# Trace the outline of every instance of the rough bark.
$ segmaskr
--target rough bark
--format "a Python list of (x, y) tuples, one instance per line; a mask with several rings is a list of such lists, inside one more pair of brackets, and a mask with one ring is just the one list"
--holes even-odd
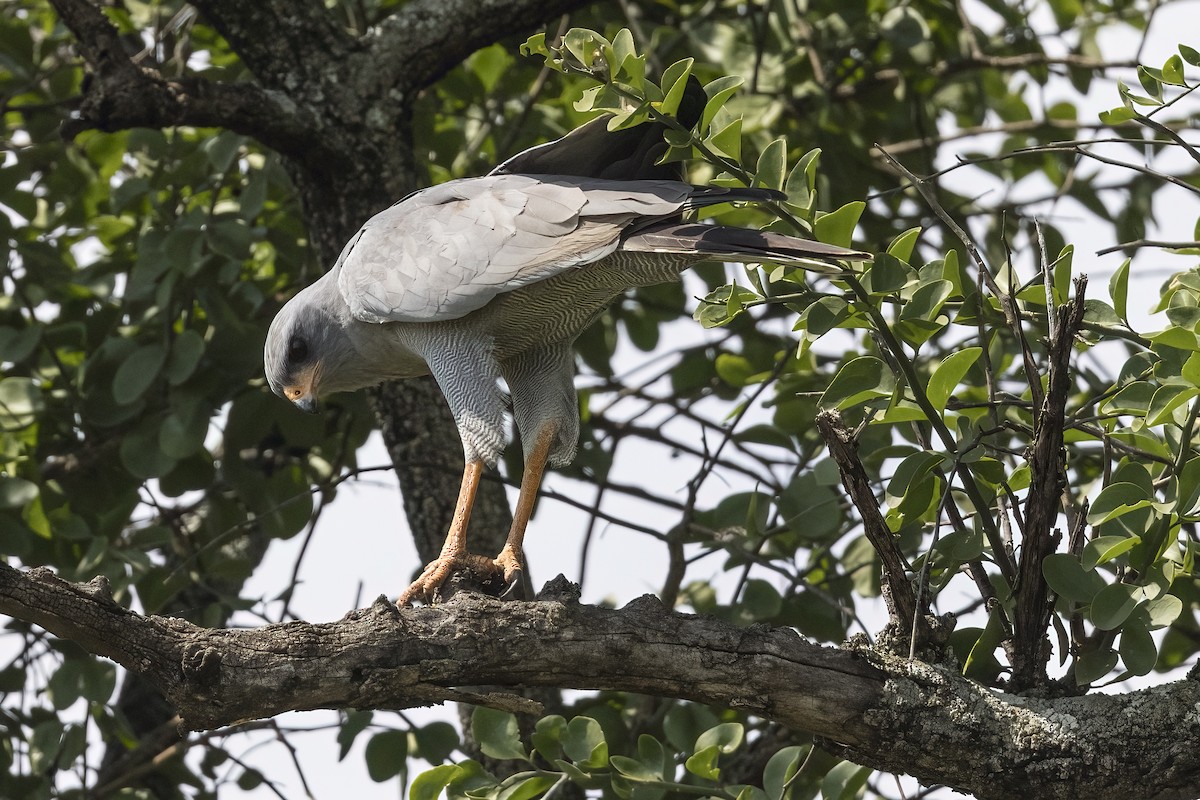
[(911, 631), (918, 614), (918, 604), (909, 576), (910, 570), (882, 515), (868, 476), (857, 454), (857, 443), (836, 411), (822, 411), (816, 418), (817, 426), (828, 449), (839, 470), (844, 488), (863, 521), (864, 533), (879, 556), (883, 569), (883, 594), (892, 623), (902, 631)]
[(513, 694), (478, 694), (458, 687), (485, 684), (516, 689), (531, 686), (629, 691), (695, 700), (739, 709), (824, 738), (824, 745), (858, 762), (953, 787), (986, 799), (1022, 795), (1043, 798), (1193, 798), (1200, 786), (1200, 680), (1189, 679), (1128, 694), (1046, 699), (997, 693), (940, 667), (860, 650), (827, 648), (808, 643), (790, 629), (738, 628), (715, 619), (674, 613), (649, 596), (616, 611), (580, 605), (570, 583), (558, 579), (535, 602), (507, 602), (465, 593), (442, 605), (400, 610), (384, 599), (333, 624), (287, 623), (254, 630), (207, 629), (179, 619), (139, 615), (112, 602), (102, 581), (70, 585), (43, 568), (24, 572), (0, 564), (0, 611), (36, 623), (148, 678), (176, 705), (187, 728), (206, 729), (294, 710), (337, 707), (396, 709), (458, 699), (523, 711), (537, 711), (535, 703)]
[(1058, 321), (1049, 341), (1047, 390), (1036, 413), (1034, 440), (1029, 452), (1030, 490), (1027, 498), (1013, 622), (1014, 637), (1008, 649), (1013, 666), (1013, 685), (1019, 689), (1046, 683), (1046, 666), (1050, 653), (1048, 631), (1052, 607), (1050, 592), (1042, 571), (1042, 564), (1046, 557), (1058, 549), (1062, 534), (1054, 528), (1059, 512), (1063, 487), (1066, 482), (1066, 456), (1063, 448), (1067, 401), (1072, 387), (1070, 361), (1074, 340), (1083, 321), (1086, 276), (1075, 280), (1075, 297), (1055, 310)]

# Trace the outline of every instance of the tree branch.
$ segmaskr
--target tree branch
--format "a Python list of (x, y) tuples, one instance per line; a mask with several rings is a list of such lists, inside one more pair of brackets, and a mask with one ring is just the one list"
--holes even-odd
[(903, 556), (898, 549), (887, 525), (881, 514), (867, 475), (857, 455), (857, 445), (836, 411), (822, 411), (816, 418), (817, 426), (841, 475), (843, 485), (863, 521), (864, 533), (879, 556), (883, 566), (885, 587), (884, 596), (892, 622), (904, 631), (910, 631), (913, 620), (918, 618), (916, 600)]
[(381, 85), (418, 88), (431, 84), (473, 52), (505, 36), (529, 31), (555, 17), (587, 5), (587, 0), (414, 0), (383, 21), (375, 32), (367, 37), (371, 62), (376, 65), (375, 78)]
[(305, 120), (298, 106), (282, 93), (266, 90), (249, 82), (221, 83), (188, 77), (168, 80), (155, 70), (134, 65), (121, 42), (120, 34), (97, 7), (86, 0), (50, 0), (57, 13), (75, 37), (78, 50), (92, 70), (92, 80), (86, 87), (75, 118), (64, 126), (63, 135), (69, 139), (90, 128), (110, 132), (136, 127), (167, 128), (182, 125), (197, 127), (224, 127), (258, 139), (268, 146), (313, 164), (322, 164), (328, 157), (313, 134), (315, 127), (312, 120)]
[(104, 580), (71, 585), (42, 568), (24, 572), (0, 563), (0, 611), (30, 621), (116, 661), (156, 683), (178, 707), (185, 727), (200, 730), (295, 710), (335, 707), (398, 708), (462, 699), (524, 712), (536, 710), (523, 697), (469, 692), (458, 687), (485, 684), (516, 688), (534, 685), (641, 692), (730, 706), (825, 738), (824, 746), (861, 763), (974, 793), (985, 800), (1023, 794), (1046, 798), (1193, 797), (1200, 782), (1200, 714), (1200, 681), (1190, 679), (1127, 694), (1043, 700), (996, 693), (949, 670), (863, 650), (825, 648), (807, 642), (788, 629), (738, 628), (717, 619), (673, 613), (649, 596), (616, 610), (579, 605), (575, 588), (562, 579), (551, 583), (536, 602), (506, 602), (463, 593), (444, 605), (400, 610), (384, 599), (333, 624), (294, 622), (252, 630), (206, 629), (178, 619), (141, 616), (112, 602)]
[(356, 41), (339, 23), (320, 0), (257, 0), (251, 3), (240, 0), (194, 0), (193, 4), (207, 21), (226, 39), (241, 61), (264, 85), (286, 91), (291, 95), (320, 93), (322, 102), (336, 104), (339, 94), (352, 94), (348, 85), (341, 91), (328, 92), (333, 78), (340, 77), (343, 70), (349, 75), (350, 57), (361, 50)]
[(1029, 688), (1045, 681), (1045, 665), (1050, 653), (1046, 632), (1050, 622), (1051, 606), (1042, 567), (1043, 560), (1056, 550), (1062, 535), (1052, 529), (1057, 519), (1066, 472), (1063, 444), (1067, 400), (1071, 387), (1070, 359), (1075, 337), (1083, 320), (1086, 276), (1078, 276), (1074, 282), (1075, 296), (1058, 308), (1048, 308), (1048, 313), (1057, 317), (1057, 325), (1052, 325), (1049, 345), (1047, 389), (1040, 407), (1035, 413), (1035, 432), (1029, 456), (1030, 487), (1026, 503), (1026, 522), (1021, 549), (1014, 615), (1014, 638), (1010, 650), (1015, 688)]

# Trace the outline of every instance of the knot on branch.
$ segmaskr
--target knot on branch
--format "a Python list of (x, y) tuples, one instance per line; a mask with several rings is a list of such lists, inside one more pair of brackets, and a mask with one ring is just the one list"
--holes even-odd
[(658, 596), (653, 594), (645, 594), (627, 603), (623, 609), (640, 615), (663, 616), (669, 615), (672, 611), (666, 607)]
[(185, 648), (182, 659), (181, 668), (185, 679), (200, 688), (209, 688), (215, 686), (219, 682), (222, 660), (220, 651), (210, 646), (198, 643), (192, 643)]
[(554, 601), (569, 605), (579, 604), (581, 596), (581, 590), (579, 585), (569, 580), (564, 575), (560, 574), (548, 582), (544, 586), (536, 595), (537, 601)]

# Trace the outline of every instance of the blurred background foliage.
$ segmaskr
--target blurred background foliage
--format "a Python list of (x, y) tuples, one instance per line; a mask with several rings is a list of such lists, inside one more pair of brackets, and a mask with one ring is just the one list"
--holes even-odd
[[(1070, 274), (1099, 247), (1123, 243), (1139, 269), (1166, 279), (1158, 334), (1129, 314), (1152, 303), (1116, 256), (1107, 298), (1098, 279), (1089, 291), (1088, 350), (1075, 367), (1066, 520), (1081, 512), (1095, 528), (1090, 551), (1063, 549), (1044, 570), (1059, 599), (1052, 639), (1072, 687), (1187, 665), (1196, 651), (1193, 521), (1200, 470), (1192, 448), (1196, 403), (1196, 155), (1179, 141), (1195, 129), (1196, 52), (1185, 47), (1137, 70), (1138, 40), (1169, 3), (1069, 0), (1049, 2), (646, 2), (594, 4), (545, 28), (551, 44), (575, 26), (615, 40), (628, 27), (651, 84), (681, 58), (714, 95), (729, 75), (743, 79), (738, 91), (716, 98), (698, 136), (711, 155), (688, 162), (693, 182), (732, 179), (720, 157), (789, 190), (795, 221), (823, 239), (881, 252), (860, 293), (835, 278), (702, 267), (687, 282), (631, 292), (581, 339), (584, 445), (568, 476), (670, 510), (678, 522), (660, 531), (595, 506), (595, 517), (642, 533), (671, 559), (659, 593), (666, 601), (745, 624), (788, 625), (829, 644), (878, 628), (879, 565), (812, 423), (820, 404), (845, 410), (899, 544), (915, 571), (930, 557), (936, 610), (962, 616), (952, 649), (973, 678), (1004, 683), (1006, 577), (940, 451), (935, 422), (905, 392), (905, 359), (946, 413), (954, 442), (988, 440), (971, 468), (998, 520), (1020, 505), (1022, 446), (1030, 440), (1030, 382), (1021, 349), (1043, 363), (1046, 310), (1068, 299)], [(242, 592), (275, 540), (314, 534), (321, 510), (362, 473), (357, 455), (375, 424), (362, 396), (336, 397), (321, 417), (302, 416), (269, 394), (260, 375), (264, 331), (281, 302), (320, 273), (288, 171), (275, 153), (232, 131), (185, 128), (61, 134), (86, 78), (66, 30), (46, 2), (0, 6), (1, 231), (0, 326), (0, 554), (18, 566), (48, 565), (72, 581), (106, 576), (118, 602), (215, 626), (290, 619), (295, 573), (266, 597)], [(175, 740), (168, 710), (118, 682), (115, 669), (19, 620), (8, 621), (0, 655), (0, 797), (212, 797), (240, 789), (285, 797), (248, 755), (263, 728)], [(637, 763), (734, 797), (727, 787), (747, 782), (772, 797), (899, 795), (895, 783), (810, 748), (806, 738), (730, 712), (657, 699), (604, 694), (574, 700), (538, 727), (535, 752), (603, 773), (603, 789), (625, 797)], [(523, 35), (479, 50), (415, 100), (411, 146), (433, 182), (484, 172), (514, 152), (570, 131), (613, 98), (584, 91), (619, 76), (620, 61), (565, 71), (522, 53)], [(251, 79), (227, 43), (184, 2), (104, 4), (136, 62), (164, 73), (228, 82)], [(459, 733), (444, 721), (410, 725), (394, 715), (344, 712), (336, 725), (342, 759), (362, 733), (369, 778), (407, 785), (426, 763), (461, 762)], [(1001, 288), (1026, 304), (1027, 339), (997, 323), (998, 294), (984, 290), (969, 251), (879, 148), (928, 181), (935, 203), (962, 224)], [(683, 497), (623, 478), (614, 466), (631, 443), (680, 454), (688, 488)], [(488, 784), (484, 770), (447, 764), (421, 791), (451, 783), (512, 799), (546, 791), (554, 781)], [(325, 5), (352, 34), (364, 35), (404, 3), (338, 0)], [(515, 755), (512, 722), (483, 715), (469, 755), (503, 760)], [(796, 230), (763, 209), (730, 209), (726, 220)], [(1000, 599), (982, 597), (960, 571), (984, 562)], [(716, 553), (727, 583), (689, 576), (689, 566)], [(1174, 242), (1179, 257), (1140, 246), (1153, 239)], [(693, 311), (714, 334), (688, 337)], [(1171, 183), (1191, 205), (1158, 200)], [(1041, 252), (1050, 255), (1051, 292), (1043, 286)], [(285, 742), (287, 731), (272, 723), (265, 736)]]

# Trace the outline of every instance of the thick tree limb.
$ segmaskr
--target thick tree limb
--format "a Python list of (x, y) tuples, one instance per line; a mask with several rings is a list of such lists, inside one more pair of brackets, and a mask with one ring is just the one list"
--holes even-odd
[(343, 100), (361, 101), (347, 84), (331, 95), (325, 92), (351, 65), (348, 60), (353, 53), (361, 50), (350, 33), (343, 29), (321, 0), (259, 0), (249, 3), (238, 0), (195, 0), (193, 4), (201, 14), (226, 40), (242, 62), (264, 86), (283, 90), (294, 96), (320, 94), (324, 104), (336, 106)]
[(589, 4), (587, 0), (413, 0), (383, 22), (369, 38), (370, 60), (379, 67), (374, 72), (379, 83), (388, 86), (421, 87), (432, 83), (473, 52), (507, 35), (533, 29), (558, 16)]
[(473, 694), (457, 687), (486, 683), (505, 687), (548, 686), (620, 690), (683, 698), (738, 708), (792, 728), (813, 731), (854, 761), (992, 798), (1022, 795), (1047, 798), (1195, 797), (1200, 780), (1200, 681), (1191, 679), (1127, 694), (1043, 700), (996, 693), (944, 669), (860, 650), (841, 650), (811, 645), (789, 629), (738, 628), (715, 619), (673, 613), (649, 597), (615, 611), (580, 605), (566, 581), (556, 581), (538, 602), (503, 602), (476, 595), (459, 595), (442, 606), (398, 610), (384, 599), (333, 624), (288, 623), (255, 630), (206, 629), (178, 619), (141, 616), (110, 601), (103, 581), (70, 585), (43, 568), (25, 572), (0, 564), (0, 611), (33, 622), (146, 676), (178, 707), (186, 728), (209, 728), (294, 710), (334, 707), (397, 708), (461, 699), (523, 711), (532, 710), (524, 698)]

